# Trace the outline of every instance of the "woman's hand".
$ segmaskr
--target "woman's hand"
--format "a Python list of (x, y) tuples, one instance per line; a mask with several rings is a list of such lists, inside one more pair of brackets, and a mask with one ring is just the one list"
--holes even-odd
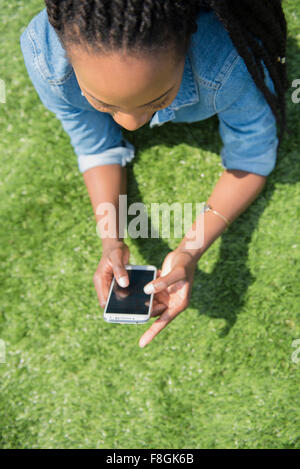
[(128, 273), (125, 267), (126, 264), (129, 264), (130, 253), (129, 248), (123, 241), (115, 240), (110, 240), (103, 243), (103, 250), (101, 259), (94, 275), (93, 280), (96, 290), (99, 302), (101, 307), (104, 308), (107, 300), (111, 283), (114, 275), (118, 283), (121, 287), (125, 287), (129, 285), (129, 280)]
[(166, 256), (162, 266), (162, 270), (158, 270), (158, 274), (157, 278), (146, 285), (144, 289), (147, 294), (152, 292), (146, 289), (147, 285), (153, 285), (154, 290), (153, 307), (151, 317), (160, 316), (143, 335), (140, 339), (139, 344), (141, 348), (146, 345), (181, 312), (187, 308), (189, 303), (194, 276), (194, 272), (197, 264), (197, 259), (191, 255), (188, 251), (177, 248)]

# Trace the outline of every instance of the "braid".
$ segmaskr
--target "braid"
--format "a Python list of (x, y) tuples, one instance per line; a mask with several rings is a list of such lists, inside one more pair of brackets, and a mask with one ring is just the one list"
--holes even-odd
[[(110, 53), (121, 50), (129, 51), (134, 55), (147, 55), (170, 50), (170, 44), (174, 46), (177, 56), (185, 55), (189, 47), (191, 35), (197, 31), (197, 17), (201, 10), (213, 10), (227, 31), (239, 54), (243, 59), (258, 89), (262, 92), (274, 115), (280, 130), (279, 137), (280, 142), (286, 126), (286, 115), (285, 92), (289, 85), (287, 77), (286, 64), (278, 61), (278, 57), (285, 58), (287, 29), (286, 22), (280, 0), (134, 0), (45, 0), (49, 21), (56, 31), (65, 49), (73, 45), (80, 45), (97, 53)], [(267, 69), (274, 84), (274, 95), (266, 85), (263, 63)]]
[(202, 7), (200, 0), (192, 0), (184, 2), (179, 0), (65, 0), (45, 0), (49, 21), (56, 31), (64, 47), (73, 45), (80, 45), (99, 53), (107, 53), (117, 50), (128, 50), (137, 55), (146, 54), (169, 50), (170, 44), (175, 45), (177, 54), (183, 55), (187, 51), (190, 37), (197, 29), (197, 17)]

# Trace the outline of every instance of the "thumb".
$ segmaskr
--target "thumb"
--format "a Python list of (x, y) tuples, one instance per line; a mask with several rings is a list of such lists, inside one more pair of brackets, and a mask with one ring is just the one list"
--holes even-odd
[(129, 279), (127, 271), (123, 265), (121, 264), (117, 264), (113, 266), (114, 275), (119, 285), (124, 288), (128, 286), (129, 284)]
[(114, 275), (118, 284), (123, 288), (127, 287), (129, 284), (129, 278), (128, 273), (125, 267), (123, 262), (122, 255), (117, 253), (111, 256), (111, 258), (112, 266)]
[(167, 274), (163, 276), (161, 276), (156, 279), (145, 285), (144, 290), (146, 294), (156, 293), (162, 291), (175, 282), (181, 280), (185, 278), (185, 271), (184, 269), (176, 267)]

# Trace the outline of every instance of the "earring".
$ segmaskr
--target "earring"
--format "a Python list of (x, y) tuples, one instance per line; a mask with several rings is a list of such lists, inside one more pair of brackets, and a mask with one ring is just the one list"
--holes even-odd
[(283, 64), (286, 62), (286, 57), (282, 57), (278, 56), (277, 59), (277, 61)]

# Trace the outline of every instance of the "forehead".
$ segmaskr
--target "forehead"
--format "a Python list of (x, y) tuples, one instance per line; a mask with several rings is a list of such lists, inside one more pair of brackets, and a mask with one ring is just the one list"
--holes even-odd
[(70, 55), (76, 76), (80, 85), (94, 96), (105, 102), (114, 103), (114, 99), (118, 103), (121, 97), (128, 99), (133, 98), (138, 95), (142, 95), (146, 102), (161, 94), (163, 89), (168, 89), (168, 85), (176, 80), (178, 70), (175, 66), (173, 52), (160, 54), (153, 56), (139, 58), (123, 54), (95, 55), (73, 50)]

